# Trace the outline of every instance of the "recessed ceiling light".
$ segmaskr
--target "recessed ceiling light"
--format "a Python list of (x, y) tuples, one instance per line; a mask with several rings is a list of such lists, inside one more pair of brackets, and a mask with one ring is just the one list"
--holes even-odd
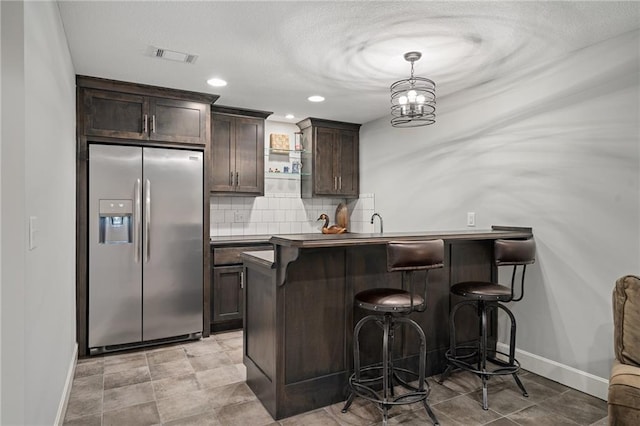
[(285, 118), (288, 119), (293, 119), (296, 117), (292, 114), (286, 114)]
[(207, 83), (212, 86), (217, 87), (223, 87), (227, 85), (227, 82), (224, 80), (217, 78), (212, 78), (208, 80), (207, 79)]
[(318, 95), (315, 95), (308, 97), (308, 99), (311, 102), (322, 102), (326, 99), (323, 97)]

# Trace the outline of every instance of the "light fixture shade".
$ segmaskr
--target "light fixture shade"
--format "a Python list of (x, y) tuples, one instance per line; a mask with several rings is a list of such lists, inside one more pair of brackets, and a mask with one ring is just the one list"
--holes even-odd
[(422, 55), (418, 52), (409, 52), (404, 55), (405, 59), (411, 63), (411, 76), (407, 79), (400, 80), (392, 84), (390, 88), (391, 96), (391, 112), (392, 116), (391, 123), (393, 127), (415, 127), (429, 125), (435, 123), (435, 108), (436, 104), (435, 89), (435, 84), (432, 80), (421, 77), (415, 77), (413, 71), (413, 65)]

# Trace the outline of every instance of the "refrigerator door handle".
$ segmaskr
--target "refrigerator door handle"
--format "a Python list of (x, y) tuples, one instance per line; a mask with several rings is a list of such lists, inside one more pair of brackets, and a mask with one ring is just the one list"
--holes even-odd
[(133, 232), (134, 248), (134, 259), (135, 263), (140, 263), (141, 241), (140, 235), (141, 229), (140, 230), (141, 219), (141, 180), (137, 179), (135, 184), (134, 193), (134, 228)]
[(150, 258), (150, 227), (151, 205), (150, 182), (147, 178), (145, 185), (145, 227), (144, 231), (145, 237), (145, 263), (148, 263)]

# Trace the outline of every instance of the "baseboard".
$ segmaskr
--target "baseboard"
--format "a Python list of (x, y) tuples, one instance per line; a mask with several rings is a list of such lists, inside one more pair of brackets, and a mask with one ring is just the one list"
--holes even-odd
[(59, 426), (63, 424), (66, 411), (69, 400), (70, 394), (75, 373), (78, 356), (78, 344), (75, 342), (72, 358), (70, 362), (69, 368), (65, 384), (59, 406), (56, 418), (54, 425)]
[[(522, 368), (529, 371), (544, 377), (606, 401), (608, 394), (608, 380), (563, 364), (557, 362), (516, 348), (516, 358), (520, 363)], [(497, 343), (497, 350), (508, 353), (509, 349), (507, 344), (502, 343)]]

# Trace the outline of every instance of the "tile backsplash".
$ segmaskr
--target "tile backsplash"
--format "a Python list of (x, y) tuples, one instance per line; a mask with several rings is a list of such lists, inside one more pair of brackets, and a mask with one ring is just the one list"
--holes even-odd
[(335, 211), (340, 202), (347, 205), (350, 215), (349, 232), (373, 232), (373, 227), (370, 223), (370, 218), (374, 211), (374, 194), (361, 194), (359, 199), (351, 200), (328, 198), (301, 199), (299, 191), (293, 192), (270, 192), (260, 197), (229, 197), (215, 196), (210, 198), (211, 217), (210, 224), (210, 236), (240, 236), (245, 235), (315, 233), (321, 232), (322, 222), (317, 220), (321, 213), (326, 213), (330, 218), (330, 224), (335, 224)]
[(360, 194), (359, 199), (350, 200), (347, 204), (350, 214), (350, 232), (369, 233), (379, 231), (378, 225), (377, 223), (374, 231), (374, 226), (371, 222), (371, 218), (375, 210), (375, 199), (374, 194)]

